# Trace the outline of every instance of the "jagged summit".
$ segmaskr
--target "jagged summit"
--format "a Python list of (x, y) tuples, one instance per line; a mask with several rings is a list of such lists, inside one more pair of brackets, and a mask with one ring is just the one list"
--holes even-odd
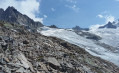
[(114, 26), (114, 23), (109, 22), (105, 25), (98, 28), (115, 28), (113, 29), (117, 28), (115, 24)]
[(9, 6), (6, 10), (16, 10), (13, 6)]
[(13, 6), (11, 7), (9, 6), (4, 12), (4, 14), (8, 15), (13, 17), (17, 15), (15, 14), (22, 14), (16, 10)]
[(21, 14), (19, 11), (17, 11), (12, 5), (11, 7), (9, 6), (5, 11), (2, 9), (0, 9), (0, 20), (1, 20), (12, 23), (17, 24), (26, 25), (24, 26), (29, 26), (31, 28), (35, 28), (43, 26), (44, 25), (40, 22), (36, 22), (32, 19), (30, 18), (26, 15)]

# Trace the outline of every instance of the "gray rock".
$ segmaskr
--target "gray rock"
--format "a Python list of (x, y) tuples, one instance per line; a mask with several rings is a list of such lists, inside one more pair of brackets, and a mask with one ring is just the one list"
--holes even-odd
[(23, 65), (25, 68), (29, 68), (29, 65), (27, 60), (25, 56), (20, 52), (17, 57)]
[(51, 57), (49, 57), (48, 60), (48, 62), (53, 64), (57, 66), (60, 66), (59, 62), (55, 59), (57, 58)]
[(17, 70), (16, 69), (16, 73), (24, 73), (25, 71), (26, 70), (22, 67), (20, 68)]
[(18, 58), (23, 65), (23, 67), (28, 68), (26, 69), (30, 68), (33, 73), (34, 71), (33, 66), (32, 65), (23, 54), (23, 53), (20, 52), (18, 55)]
[(10, 73), (11, 73), (11, 69), (9, 68), (5, 65), (4, 70), (5, 72)]
[(15, 67), (19, 67), (18, 68), (22, 66), (22, 64), (18, 63), (9, 63), (7, 64)]

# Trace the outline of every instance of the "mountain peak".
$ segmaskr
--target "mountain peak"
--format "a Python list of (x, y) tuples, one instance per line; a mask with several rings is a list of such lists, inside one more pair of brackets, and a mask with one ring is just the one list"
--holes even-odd
[(12, 6), (10, 6), (6, 9), (16, 9)]
[(1, 20), (12, 23), (17, 24), (19, 24), (31, 27), (32, 28), (37, 28), (43, 26), (43, 24), (39, 22), (36, 22), (30, 18), (26, 15), (21, 14), (18, 10), (17, 12), (17, 8), (16, 10), (13, 6), (9, 6), (5, 11), (2, 9), (0, 9), (0, 20)]
[(14, 13), (18, 13), (17, 8), (16, 10), (13, 6), (9, 6), (5, 11), (6, 12)]
[(113, 29), (117, 28), (113, 23), (109, 21), (106, 25), (99, 27), (100, 28), (113, 28)]

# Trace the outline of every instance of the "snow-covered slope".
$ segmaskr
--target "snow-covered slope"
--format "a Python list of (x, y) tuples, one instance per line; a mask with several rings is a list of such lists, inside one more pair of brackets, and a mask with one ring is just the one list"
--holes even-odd
[(102, 40), (100, 40), (100, 42), (105, 43), (114, 47), (119, 48), (119, 28), (115, 29), (114, 29), (104, 28), (106, 29), (102, 29), (90, 30), (89, 32), (100, 36), (101, 38), (102, 36)]
[[(119, 66), (119, 51), (118, 53), (117, 49), (113, 50), (113, 51), (108, 49), (108, 47), (105, 47), (98, 44), (103, 44), (101, 42), (103, 42), (103, 41), (107, 42), (109, 41), (105, 41), (108, 39), (104, 39), (100, 41), (96, 41), (89, 39), (86, 38), (77, 34), (71, 29), (59, 29), (55, 28), (41, 27), (43, 28), (39, 28), (38, 32), (39, 32), (44, 35), (47, 36), (54, 36), (62, 39), (71, 43), (79, 46), (83, 48), (85, 48), (86, 52), (87, 51), (91, 54), (95, 56), (97, 56), (109, 61), (112, 62), (118, 66)], [(95, 33), (97, 32), (91, 31), (88, 32)], [(102, 35), (104, 33), (101, 34), (97, 33), (98, 35)], [(108, 35), (110, 34), (106, 34), (105, 32), (105, 36)], [(109, 46), (111, 44), (110, 42)], [(101, 30), (100, 32), (102, 32)]]

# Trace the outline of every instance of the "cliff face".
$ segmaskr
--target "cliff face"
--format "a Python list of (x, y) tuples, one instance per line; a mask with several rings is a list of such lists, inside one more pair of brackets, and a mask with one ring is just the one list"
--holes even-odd
[(26, 26), (30, 26), (28, 27), (32, 28), (42, 27), (44, 25), (40, 22), (36, 22), (28, 17), (29, 16), (24, 15), (19, 12), (13, 7), (8, 7), (5, 11), (2, 9), (0, 9), (0, 20), (6, 21), (11, 23), (24, 25)]
[(97, 57), (95, 57), (91, 55), (82, 48), (79, 47), (75, 45), (69, 43), (63, 40), (53, 37), (47, 37), (42, 35), (38, 33), (33, 33), (26, 30), (25, 30), (24, 26), (20, 26), (15, 24), (12, 24), (4, 22), (0, 22), (0, 72), (7, 73), (24, 73), (22, 72), (29, 73), (119, 73), (119, 68), (117, 67), (113, 64), (107, 61), (101, 59)]

